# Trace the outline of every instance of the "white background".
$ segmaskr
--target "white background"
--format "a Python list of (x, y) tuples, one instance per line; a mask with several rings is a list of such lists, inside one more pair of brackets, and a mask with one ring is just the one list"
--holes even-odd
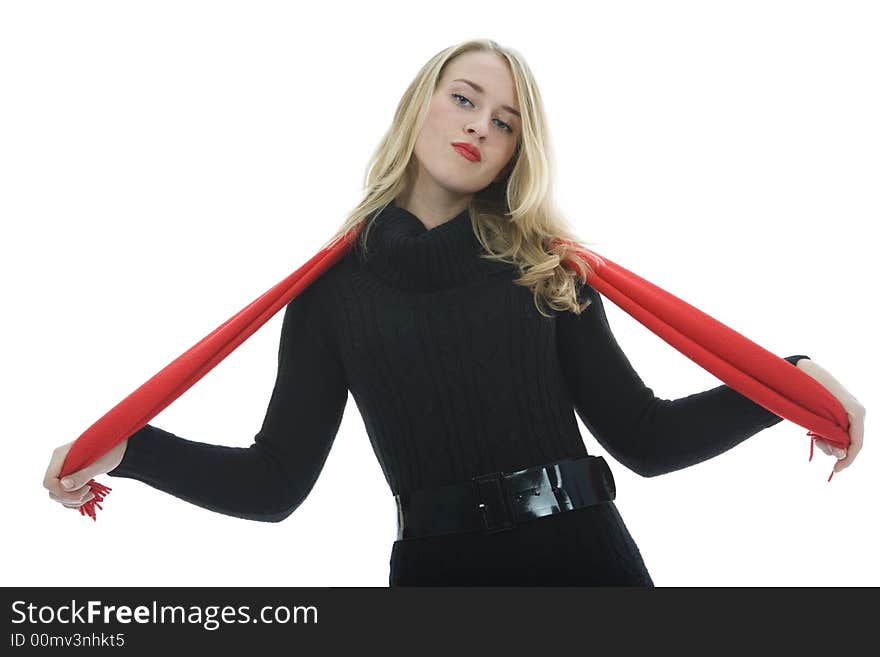
[[(617, 504), (658, 586), (879, 585), (876, 462), (871, 422), (875, 402), (875, 299), (880, 131), (878, 12), (871, 2), (444, 2), (422, 16), (410, 3), (175, 2), (9, 2), (0, 9), (0, 215), (2, 222), (4, 458), (6, 501), (1, 579), (5, 585), (235, 585), (386, 586), (396, 519), (394, 505), (351, 395), (336, 443), (312, 494), (290, 518), (277, 524), (246, 521), (206, 511), (132, 480), (100, 476), (113, 489), (95, 523), (51, 501), (41, 484), (52, 449), (73, 439), (154, 373), (314, 254), (359, 200), (365, 166), (410, 79), (434, 52), (470, 37), (489, 37), (522, 52), (533, 69), (547, 106), (557, 166), (556, 196), (582, 239), (595, 241), (593, 248), (695, 305), (780, 356), (805, 353), (832, 373), (869, 409), (865, 448), (853, 466), (826, 482), (833, 460), (818, 450), (810, 463), (806, 430), (786, 420), (709, 462), (656, 478), (642, 479), (609, 457), (581, 424), (587, 449), (608, 459), (618, 483)], [(247, 447), (259, 429), (274, 381), (281, 313), (150, 423), (192, 440)], [(719, 385), (719, 381), (608, 301), (610, 326), (638, 372), (658, 396), (671, 399)]]

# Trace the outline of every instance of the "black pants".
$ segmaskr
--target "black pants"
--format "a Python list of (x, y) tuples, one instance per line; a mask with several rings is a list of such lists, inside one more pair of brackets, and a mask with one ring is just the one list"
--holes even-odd
[(396, 540), (391, 548), (389, 586), (654, 586), (639, 550), (613, 502), (599, 504), (522, 522), (515, 528), (490, 534), (472, 533)]

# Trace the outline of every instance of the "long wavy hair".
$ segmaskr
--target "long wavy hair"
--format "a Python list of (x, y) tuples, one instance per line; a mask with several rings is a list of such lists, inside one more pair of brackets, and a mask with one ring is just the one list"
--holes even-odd
[[(474, 194), (468, 207), (474, 232), (485, 252), (480, 257), (516, 265), (520, 275), (514, 283), (532, 288), (536, 309), (547, 318), (541, 301), (557, 311), (569, 310), (579, 315), (589, 304), (589, 298), (579, 302), (579, 277), (583, 282), (592, 265), (577, 253), (584, 245), (554, 203), (552, 192), (554, 165), (544, 106), (536, 81), (522, 55), (487, 38), (466, 41), (438, 52), (421, 68), (400, 99), (391, 124), (368, 163), (364, 179), (365, 197), (349, 214), (335, 235), (324, 245), (325, 249), (343, 238), (361, 221), (366, 221), (358, 234), (363, 249), (376, 214), (411, 185), (415, 170), (414, 147), (434, 92), (447, 64), (464, 52), (479, 51), (495, 53), (507, 61), (513, 76), (521, 115), (522, 131), (513, 156), (493, 183)], [(562, 264), (568, 258), (570, 268)]]

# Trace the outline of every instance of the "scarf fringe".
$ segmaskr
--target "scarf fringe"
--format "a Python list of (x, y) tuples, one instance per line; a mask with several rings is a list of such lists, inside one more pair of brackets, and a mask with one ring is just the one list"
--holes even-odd
[(87, 515), (96, 521), (96, 506), (99, 510), (103, 508), (100, 504), (113, 488), (101, 484), (92, 478), (88, 483), (95, 497), (90, 500), (79, 507), (81, 515)]
[[(816, 433), (812, 431), (808, 431), (807, 435), (810, 439), (810, 452), (809, 456), (808, 461), (812, 461), (814, 449), (815, 440), (823, 437)], [(832, 470), (827, 480), (829, 483), (835, 472), (832, 466)]]

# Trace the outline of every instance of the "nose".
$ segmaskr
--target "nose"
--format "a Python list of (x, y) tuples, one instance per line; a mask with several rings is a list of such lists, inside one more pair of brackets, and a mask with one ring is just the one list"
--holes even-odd
[(482, 139), (485, 135), (486, 129), (482, 127), (482, 122), (473, 122), (468, 126), (467, 130), (478, 135)]

